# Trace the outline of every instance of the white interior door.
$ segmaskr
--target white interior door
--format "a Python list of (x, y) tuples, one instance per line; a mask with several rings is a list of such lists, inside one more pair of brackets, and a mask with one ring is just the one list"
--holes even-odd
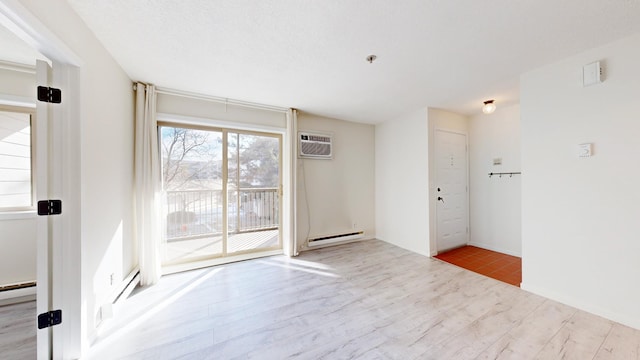
[(442, 130), (436, 130), (435, 137), (436, 177), (436, 231), (437, 251), (439, 252), (466, 245), (468, 241), (468, 194), (467, 179), (468, 173), (466, 135)]

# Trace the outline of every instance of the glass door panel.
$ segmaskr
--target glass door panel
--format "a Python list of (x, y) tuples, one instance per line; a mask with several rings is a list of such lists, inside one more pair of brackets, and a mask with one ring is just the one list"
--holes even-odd
[(229, 132), (227, 141), (228, 145), (228, 224), (229, 222), (227, 248), (229, 253), (282, 248), (279, 233), (279, 200), (280, 168), (280, 136), (259, 135), (251, 133)]
[(163, 212), (166, 225), (162, 252), (164, 264), (179, 263), (195, 259), (212, 257), (223, 253), (223, 194), (222, 173), (223, 165), (222, 132), (169, 126), (160, 126), (160, 140), (163, 184), (165, 193)]

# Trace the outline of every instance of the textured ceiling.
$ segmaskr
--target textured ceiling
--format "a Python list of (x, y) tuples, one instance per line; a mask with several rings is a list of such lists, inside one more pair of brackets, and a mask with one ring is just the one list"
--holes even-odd
[[(132, 79), (150, 82), (163, 87), (283, 107), (294, 107), (308, 112), (341, 119), (371, 123), (385, 121), (426, 106), (441, 108), (465, 114), (478, 113), (483, 100), (495, 98), (498, 105), (518, 102), (518, 76), (529, 70), (640, 31), (640, 0), (634, 0), (241, 0), (227, 1), (211, 0), (68, 0)], [(371, 65), (364, 60), (371, 53), (379, 58)]]

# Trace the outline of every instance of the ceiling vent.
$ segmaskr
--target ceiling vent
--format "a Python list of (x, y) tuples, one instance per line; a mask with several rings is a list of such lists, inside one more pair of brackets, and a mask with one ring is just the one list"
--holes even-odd
[(300, 158), (319, 159), (332, 159), (332, 135), (323, 133), (298, 132), (298, 154)]

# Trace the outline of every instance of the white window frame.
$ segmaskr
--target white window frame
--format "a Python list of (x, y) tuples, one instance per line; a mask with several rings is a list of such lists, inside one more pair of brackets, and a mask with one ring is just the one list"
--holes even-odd
[(31, 192), (31, 206), (22, 206), (0, 207), (0, 215), (23, 213), (30, 213), (35, 212), (36, 206), (36, 193), (35, 180), (36, 176), (35, 159), (35, 145), (36, 147), (35, 138), (36, 118), (36, 110), (35, 105), (31, 106), (25, 106), (5, 105), (0, 100), (0, 111), (5, 112), (9, 112), (29, 114), (30, 116), (30, 149), (31, 157), (30, 155), (31, 178), (30, 182)]
[[(161, 127), (172, 127), (217, 132), (222, 133), (223, 149), (227, 148), (228, 133), (263, 136), (278, 139), (279, 143), (279, 194), (278, 199), (279, 203), (278, 246), (271, 248), (250, 250), (231, 253), (227, 252), (228, 231), (226, 224), (223, 233), (223, 248), (222, 253), (200, 258), (188, 259), (182, 262), (164, 263), (164, 257), (162, 263), (163, 274), (167, 274), (209, 266), (256, 258), (284, 253), (285, 242), (283, 238), (283, 213), (284, 200), (282, 194), (284, 174), (284, 136), (281, 130), (271, 127), (230, 127), (233, 123), (224, 122), (225, 126), (220, 126), (222, 122), (213, 122), (213, 124), (204, 124), (197, 121), (185, 121), (183, 117), (174, 118), (160, 114), (157, 118), (158, 149), (161, 158)], [(225, 204), (228, 196), (226, 181), (222, 191)], [(228, 167), (228, 156), (223, 154), (223, 169)], [(227, 173), (225, 169), (223, 178), (227, 180)], [(227, 217), (226, 210), (223, 217)], [(228, 208), (224, 205), (223, 209)]]

